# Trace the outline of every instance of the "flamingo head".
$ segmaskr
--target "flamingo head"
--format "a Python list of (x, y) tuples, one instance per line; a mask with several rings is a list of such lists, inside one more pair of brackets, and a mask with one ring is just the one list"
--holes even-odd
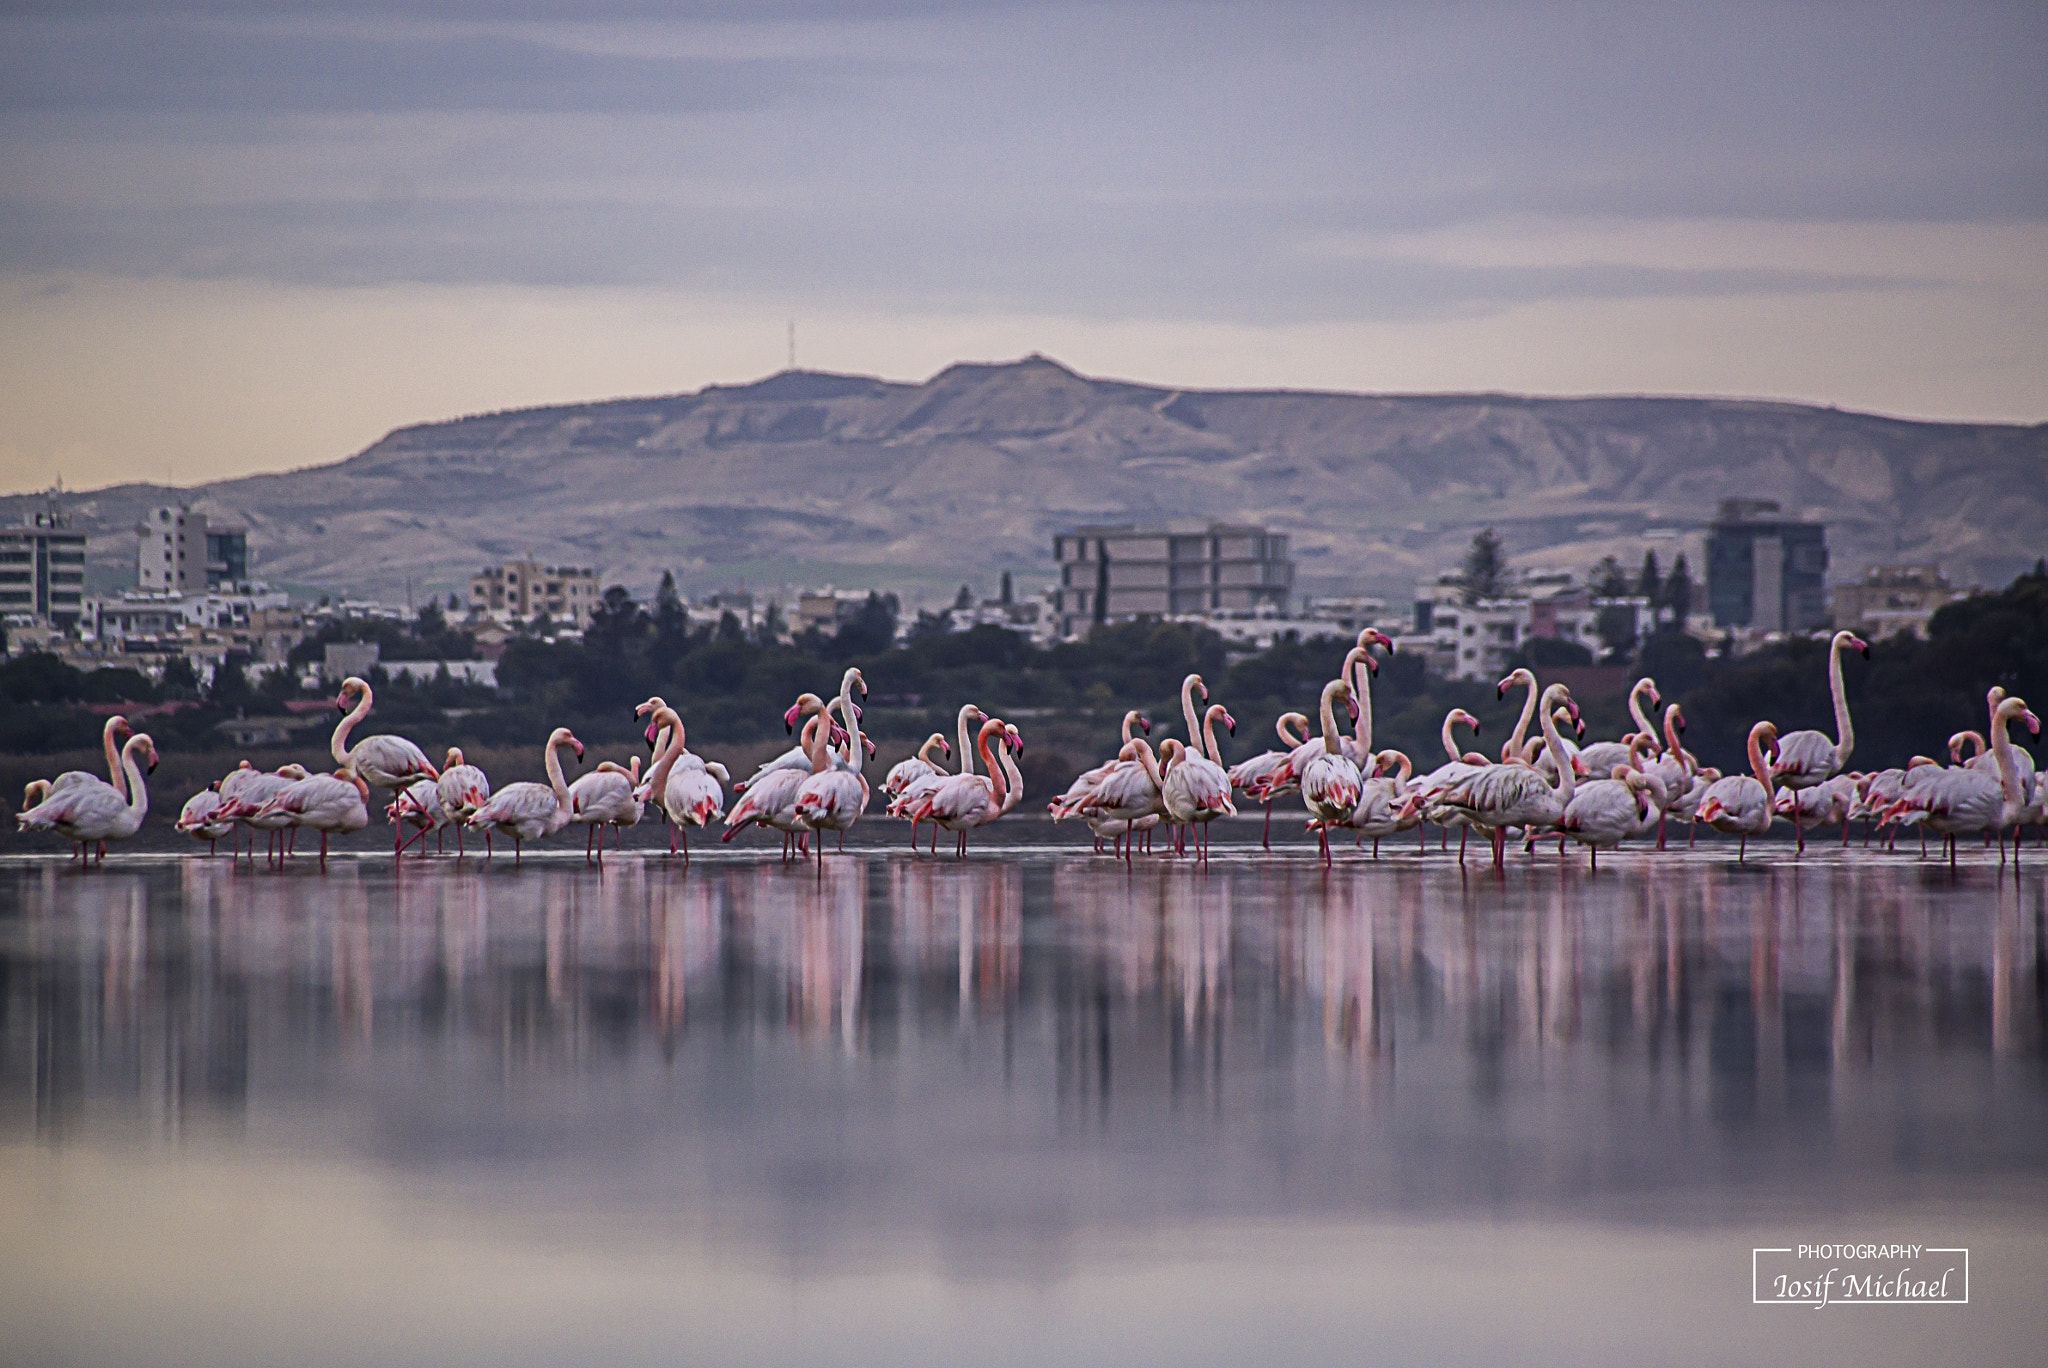
[(1233, 716), (1226, 711), (1223, 715), (1223, 720), (1225, 723), (1228, 734), (1234, 736), (1236, 724)]
[(1661, 706), (1662, 702), (1660, 693), (1653, 680), (1646, 677), (1644, 681), (1648, 686), (1646, 690), (1646, 696), (1649, 706), (1654, 707)]
[(1021, 757), (1024, 752), (1024, 744), (1017, 728), (1013, 725), (1005, 723), (1005, 739), (1017, 756)]
[(350, 676), (344, 680), (340, 687), (337, 699), (337, 709), (346, 714), (353, 705), (353, 700), (356, 695), (369, 695), (370, 687), (366, 680), (356, 676)]
[(1144, 735), (1149, 736), (1152, 729), (1152, 724), (1149, 718), (1141, 714), (1137, 719), (1136, 725)]
[(158, 764), (159, 756), (152, 738), (143, 733), (134, 733), (129, 744), (140, 750), (145, 757), (145, 773), (153, 773)]
[(1856, 648), (1865, 660), (1870, 659), (1870, 648), (1867, 642), (1851, 633), (1843, 632), (1839, 636), (1840, 644)]
[(943, 755), (950, 759), (952, 753), (952, 749), (950, 744), (943, 735), (939, 735), (938, 740)]
[(863, 751), (865, 756), (872, 758), (877, 752), (876, 746), (872, 739), (863, 733), (862, 737)]
[(812, 712), (823, 711), (825, 704), (815, 693), (804, 692), (798, 698), (784, 714), (786, 732), (794, 732), (798, 718)]
[(650, 713), (666, 705), (664, 699), (660, 696), (650, 696), (647, 700), (636, 706), (635, 713), (636, 717)]
[(655, 749), (658, 743), (658, 738), (661, 730), (658, 724), (651, 721), (643, 733), (643, 737), (651, 752)]
[(1360, 632), (1358, 641), (1361, 646), (1378, 645), (1383, 647), (1391, 654), (1395, 649), (1395, 643), (1393, 639), (1377, 629), (1367, 628)]

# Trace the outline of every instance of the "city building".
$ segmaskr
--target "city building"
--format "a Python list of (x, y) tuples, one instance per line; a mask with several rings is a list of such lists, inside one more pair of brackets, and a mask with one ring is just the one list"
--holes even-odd
[(1461, 576), (1450, 572), (1416, 590), (1413, 627), (1399, 634), (1400, 649), (1420, 652), (1429, 670), (1444, 678), (1492, 682), (1504, 675), (1535, 639), (1547, 639), (1581, 646), (1597, 660), (1606, 648), (1598, 629), (1603, 614), (1621, 609), (1638, 640), (1656, 631), (1655, 613), (1646, 597), (1601, 598), (1567, 572), (1537, 569), (1519, 577), (1512, 596), (1465, 604)]
[(181, 506), (157, 508), (138, 525), (137, 587), (145, 593), (188, 594), (245, 583), (249, 580), (250, 560), (246, 528), (211, 524), (206, 514)]
[(501, 620), (528, 620), (543, 612), (553, 621), (570, 623), (581, 629), (601, 600), (597, 570), (587, 567), (549, 566), (528, 558), (485, 568), (470, 580), (469, 617)]
[(53, 508), (33, 515), (18, 528), (0, 529), (0, 617), (24, 623), (37, 622), (68, 632), (78, 622), (83, 610), (83, 593), (87, 535), (70, 529), (67, 518)]
[(1708, 607), (1716, 628), (1746, 627), (1756, 632), (1807, 632), (1826, 628), (1830, 622), (1826, 580), (1828, 557), (1824, 525), (1779, 518), (1780, 506), (1769, 500), (1723, 499), (1706, 543)]
[(1933, 614), (1942, 606), (1967, 596), (1968, 591), (1954, 589), (1936, 565), (1868, 566), (1861, 582), (1834, 586), (1829, 596), (1833, 626), (1853, 631), (1866, 639), (1877, 640), (1904, 632), (1916, 637), (1924, 637)]
[(815, 629), (829, 636), (856, 616), (865, 605), (870, 593), (869, 589), (841, 591), (829, 585), (819, 590), (804, 590), (798, 594), (794, 611), (789, 625), (793, 635)]
[(1054, 538), (1054, 555), (1060, 571), (1053, 602), (1058, 634), (1065, 639), (1082, 635), (1094, 624), (1128, 620), (1141, 615), (1173, 616), (1268, 608), (1285, 615), (1294, 579), (1294, 565), (1288, 558), (1288, 538), (1257, 526), (1209, 522), (1177, 522), (1153, 526), (1121, 525), (1082, 526)]

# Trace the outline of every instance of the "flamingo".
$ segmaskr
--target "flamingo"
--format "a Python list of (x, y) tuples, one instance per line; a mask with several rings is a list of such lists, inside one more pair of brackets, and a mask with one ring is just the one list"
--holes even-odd
[[(490, 798), (490, 788), (488, 778), (482, 769), (467, 762), (460, 747), (449, 747), (446, 752), (444, 762), (437, 785), (440, 804), (457, 830), (459, 857), (463, 852), (463, 831), (470, 817)], [(486, 830), (487, 854), (489, 849), (489, 832)]]
[(899, 796), (909, 784), (919, 779), (941, 774), (943, 770), (931, 759), (931, 753), (935, 747), (950, 759), (951, 746), (943, 734), (935, 731), (929, 735), (913, 756), (897, 763), (888, 772), (883, 783), (883, 793), (892, 801)]
[[(361, 777), (372, 786), (398, 791), (421, 778), (438, 780), (440, 774), (417, 745), (403, 737), (387, 735), (364, 737), (352, 750), (346, 746), (350, 731), (368, 715), (374, 703), (370, 684), (353, 675), (342, 682), (336, 705), (344, 714), (331, 739), (331, 754), (339, 767)], [(394, 858), (401, 850), (400, 827), (394, 822)], [(351, 693), (359, 696), (352, 712), (349, 706)]]
[[(798, 745), (761, 764), (748, 779), (734, 786), (734, 793), (743, 793), (775, 770), (796, 770), (800, 779), (811, 772), (812, 761), (801, 741)], [(786, 730), (793, 733), (796, 729), (798, 717), (826, 706), (816, 693), (805, 692), (785, 713)], [(828, 714), (829, 727), (828, 746), (838, 744), (845, 738), (843, 729), (838, 721), (831, 721)], [(868, 753), (873, 754), (872, 741), (865, 743)], [(832, 763), (841, 768), (844, 762), (835, 758)], [(662, 701), (657, 697), (648, 701), (655, 704)], [(835, 707), (838, 701), (835, 697), (832, 702)]]
[[(102, 729), (103, 751), (110, 778), (102, 780), (88, 771), (74, 770), (61, 772), (54, 779), (35, 781), (43, 786), (44, 801), (51, 795), (78, 784), (93, 785), (110, 790), (117, 801), (126, 802), (125, 778), (122, 774), (118, 739), (133, 735), (133, 729), (124, 717), (118, 714), (108, 718)], [(24, 810), (31, 805), (25, 801)]]
[[(1469, 726), (1476, 739), (1481, 729), (1480, 720), (1460, 707), (1447, 712), (1440, 731), (1441, 742), (1449, 760), (1410, 785), (1409, 806), (1415, 809), (1419, 819), (1417, 828), (1421, 847), (1426, 851), (1426, 840), (1420, 836), (1420, 820), (1438, 824), (1446, 844), (1448, 829), (1455, 824), (1461, 831), (1460, 861), (1464, 859), (1466, 840), (1472, 825), (1463, 816), (1443, 806), (1441, 797), (1453, 787), (1492, 763), (1485, 755), (1476, 751), (1461, 751), (1455, 742), (1454, 727), (1460, 724)], [(1510, 746), (1503, 745), (1503, 762), (1507, 760)]]
[[(1616, 766), (1633, 766), (1627, 737), (1618, 742), (1597, 742), (1580, 747), (1579, 754), (1588, 771), (1597, 774), (1608, 774)], [(1650, 736), (1655, 748), (1657, 733), (1655, 725), (1644, 713), (1643, 700), (1651, 707), (1661, 706), (1661, 700), (1654, 679), (1645, 675), (1636, 681), (1626, 700), (1628, 710), (1635, 723), (1637, 733)]]
[(1005, 725), (1000, 719), (990, 718), (983, 722), (976, 739), (976, 745), (989, 772), (986, 776), (965, 772), (946, 779), (922, 798), (916, 811), (919, 818), (932, 820), (942, 827), (958, 834), (958, 857), (964, 859), (968, 830), (992, 820), (1002, 813), (1009, 786), (1004, 766), (990, 755), (989, 738), (1005, 735)]
[[(1255, 797), (1297, 789), (1306, 766), (1318, 755), (1324, 753), (1324, 741), (1318, 736), (1311, 736), (1304, 732), (1304, 738), (1281, 764), (1270, 770)], [(1360, 714), (1355, 694), (1348, 686), (1354, 667), (1362, 658), (1370, 671), (1377, 668), (1364, 647), (1355, 646), (1347, 650), (1337, 678), (1347, 682), (1346, 703), (1349, 716), (1356, 721)], [(1369, 760), (1369, 755), (1362, 754), (1355, 737), (1339, 737), (1339, 751), (1358, 765), (1362, 759)]]
[(266, 860), (283, 858), (287, 851), (280, 846), (281, 835), (292, 824), (277, 812), (261, 812), (265, 806), (288, 786), (310, 776), (305, 767), (294, 762), (270, 772), (236, 770), (222, 781), (222, 793), (226, 800), (220, 814), (249, 827), (251, 831), (250, 856), (253, 868), (253, 833), (261, 829), (267, 836)]
[(1194, 740), (1201, 752), (1191, 752), (1166, 774), (1160, 800), (1169, 820), (1186, 830), (1199, 823), (1202, 829), (1197, 838), (1199, 858), (1207, 859), (1207, 825), (1221, 815), (1237, 815), (1230, 798), (1231, 785), (1213, 732), (1219, 717), (1234, 735), (1234, 721), (1222, 704), (1213, 704), (1205, 711), (1202, 728)]
[(332, 774), (313, 774), (294, 782), (270, 798), (254, 816), (265, 819), (277, 818), (294, 827), (309, 827), (320, 832), (320, 868), (324, 873), (329, 834), (350, 833), (363, 829), (368, 823), (369, 786), (361, 776), (344, 768)]
[(216, 781), (188, 799), (175, 823), (176, 830), (195, 839), (209, 842), (209, 855), (216, 853), (218, 837), (232, 834), (235, 825), (232, 819), (224, 819), (219, 815), (225, 802), (220, 793), (220, 781)]
[(639, 756), (632, 756), (630, 768), (608, 761), (600, 762), (591, 773), (582, 776), (569, 786), (571, 809), (569, 822), (587, 826), (586, 863), (592, 858), (591, 843), (595, 841), (597, 859), (601, 864), (604, 826), (608, 824), (621, 827), (638, 824), (644, 806), (636, 794), (639, 783)]
[(1650, 782), (1643, 772), (1629, 764), (1612, 766), (1610, 778), (1578, 785), (1556, 823), (1563, 832), (1589, 849), (1589, 867), (1597, 871), (1597, 850), (1603, 846), (1613, 849), (1624, 839), (1645, 830), (1655, 807), (1650, 800)]
[(1310, 826), (1318, 832), (1322, 861), (1327, 865), (1331, 861), (1327, 828), (1348, 818), (1359, 802), (1362, 784), (1359, 766), (1343, 753), (1336, 728), (1334, 705), (1337, 700), (1351, 701), (1352, 686), (1342, 678), (1328, 682), (1321, 693), (1319, 712), (1322, 726), (1321, 749), (1300, 771), (1301, 794), (1311, 815)]
[(1538, 709), (1544, 738), (1556, 772), (1555, 784), (1540, 771), (1524, 764), (1486, 765), (1445, 791), (1440, 804), (1490, 831), (1496, 871), (1504, 869), (1505, 828), (1512, 826), (1546, 828), (1554, 826), (1572, 798), (1575, 784), (1574, 767), (1558, 731), (1552, 709), (1561, 705), (1575, 722), (1577, 711), (1566, 686), (1555, 683), (1544, 690)]
[(153, 741), (146, 733), (131, 733), (119, 757), (125, 785), (121, 794), (110, 784), (76, 782), (60, 787), (52, 784), (46, 799), (17, 816), (21, 830), (54, 830), (76, 844), (82, 865), (90, 861), (90, 847), (97, 842), (102, 864), (105, 859), (105, 841), (131, 838), (140, 828), (148, 810), (148, 796), (137, 756), (146, 756), (147, 770), (154, 770), (158, 757)]
[(1763, 720), (1752, 727), (1746, 745), (1752, 774), (1730, 775), (1712, 783), (1699, 800), (1697, 818), (1723, 834), (1737, 834), (1741, 839), (1737, 860), (1746, 859), (1746, 841), (1750, 835), (1760, 835), (1768, 831), (1771, 821), (1771, 770), (1766, 757), (1775, 758), (1778, 742), (1776, 725)]
[[(1869, 646), (1851, 632), (1839, 631), (1830, 640), (1828, 675), (1838, 740), (1830, 741), (1824, 733), (1808, 728), (1781, 735), (1771, 775), (1775, 785), (1797, 790), (1812, 787), (1834, 776), (1845, 767), (1854, 747), (1854, 736), (1844, 688), (1841, 659), (1843, 649), (1853, 646), (1869, 659)], [(1799, 847), (1803, 851), (1803, 829), (1794, 810), (1794, 828)]]
[(1972, 767), (1933, 768), (1928, 778), (1918, 783), (1908, 782), (1890, 811), (1904, 824), (1925, 826), (1948, 838), (1951, 869), (1955, 864), (1955, 836), (1980, 832), (1997, 833), (2003, 863), (2003, 827), (2018, 824), (2028, 808), (2028, 799), (2009, 734), (2011, 720), (2024, 720), (2033, 735), (2039, 735), (2039, 721), (2021, 698), (2006, 696), (1993, 709), (1990, 731), (1991, 751), (1997, 763), (1997, 777)]
[(814, 764), (812, 775), (801, 783), (793, 803), (796, 818), (818, 835), (818, 861), (823, 867), (823, 831), (837, 831), (839, 848), (843, 851), (844, 832), (863, 814), (869, 797), (868, 787), (861, 775), (863, 752), (858, 710), (853, 706), (852, 691), (857, 686), (864, 696), (868, 690), (859, 668), (850, 668), (844, 673), (839, 698), (841, 716), (847, 720), (849, 768), (840, 770), (827, 769), (822, 753)]
[(687, 830), (691, 825), (702, 829), (724, 811), (724, 793), (720, 783), (730, 781), (724, 765), (705, 761), (687, 751), (685, 729), (679, 714), (664, 704), (655, 707), (652, 725), (667, 732), (664, 748), (642, 790), (642, 796), (653, 796), (669, 819), (671, 857), (680, 833), (686, 866), (689, 860)]
[[(1310, 719), (1300, 712), (1286, 712), (1277, 719), (1274, 727), (1285, 750), (1270, 750), (1241, 762), (1227, 771), (1231, 784), (1264, 802), (1265, 817), (1262, 833), (1262, 847), (1270, 850), (1270, 827), (1272, 803), (1275, 798), (1298, 787), (1291, 782), (1276, 787), (1267, 782), (1288, 760), (1292, 752), (1306, 742)], [(1290, 736), (1290, 724), (1297, 730)]]
[[(1984, 738), (1973, 730), (1958, 733), (1950, 738), (1951, 757), (1954, 761), (1991, 774), (1998, 774), (1998, 758), (1987, 746)], [(2029, 808), (2041, 807), (2041, 784), (2033, 756), (2027, 750), (2015, 749), (2012, 756)], [(1987, 705), (1991, 713), (1995, 711), (2007, 695), (2001, 686), (1993, 686), (1987, 693)], [(1976, 753), (1966, 763), (1960, 759), (1960, 745), (1966, 739), (1976, 742)], [(2039, 821), (2030, 813), (2024, 820)]]
[(1848, 845), (1849, 819), (1857, 800), (1857, 775), (1838, 774), (1816, 786), (1804, 789), (1779, 788), (1773, 798), (1773, 813), (1802, 827), (1841, 824), (1843, 846)]
[(1666, 822), (1669, 815), (1692, 791), (1696, 765), (1693, 757), (1682, 747), (1681, 738), (1686, 724), (1679, 704), (1673, 703), (1666, 707), (1663, 721), (1666, 744), (1663, 754), (1644, 768), (1652, 783), (1658, 810), (1657, 850), (1665, 849)]
[[(1083, 772), (1074, 779), (1066, 791), (1047, 805), (1055, 823), (1075, 814), (1082, 799), (1092, 792), (1096, 784), (1122, 762), (1120, 758), (1112, 759)], [(1120, 749), (1131, 741), (1135, 730), (1142, 730), (1146, 735), (1150, 735), (1151, 723), (1136, 709), (1125, 712), (1120, 731)]]
[[(1121, 854), (1129, 864), (1137, 832), (1149, 830), (1165, 817), (1161, 800), (1165, 779), (1148, 741), (1136, 736), (1119, 752), (1119, 763), (1079, 805), (1078, 810), (1098, 835), (1107, 834), (1121, 838)], [(1161, 743), (1161, 752), (1171, 758), (1181, 743), (1170, 738)]]
[(547, 784), (524, 781), (509, 784), (496, 791), (469, 819), (467, 825), (474, 829), (499, 831), (515, 840), (515, 864), (519, 863), (524, 841), (540, 839), (558, 832), (571, 818), (571, 802), (557, 751), (564, 746), (572, 748), (580, 762), (585, 746), (565, 727), (558, 727), (550, 734), (544, 750), (544, 767), (549, 780)]
[[(1411, 795), (1409, 786), (1413, 770), (1412, 760), (1402, 751), (1389, 749), (1377, 752), (1373, 759), (1372, 772), (1362, 779), (1360, 800), (1343, 825), (1358, 832), (1360, 842), (1369, 835), (1374, 841), (1373, 858), (1378, 859), (1379, 840), (1420, 826), (1421, 815), (1408, 801)], [(1382, 776), (1378, 771), (1389, 766), (1397, 766), (1397, 774)]]
[(401, 791), (387, 808), (387, 817), (394, 822), (400, 822), (415, 829), (415, 835), (407, 840), (406, 844), (419, 843), (424, 856), (424, 835), (430, 832), (441, 833), (454, 819), (441, 800), (439, 784), (435, 780), (420, 779)]
[[(918, 818), (916, 814), (932, 791), (949, 778), (942, 770), (911, 782), (888, 809), (889, 815), (908, 818), (911, 822), (911, 846), (916, 848)], [(969, 703), (962, 706), (957, 716), (957, 726), (959, 741), (957, 754), (961, 765), (960, 775), (973, 774), (973, 749), (971, 728), (985, 719), (985, 715), (976, 705)], [(934, 827), (931, 850), (936, 853), (937, 834)]]
[[(776, 765), (759, 771), (725, 817), (726, 829), (720, 840), (729, 842), (748, 826), (757, 824), (774, 828), (783, 834), (784, 857), (790, 853), (792, 837), (807, 830), (795, 817), (795, 798), (809, 772)], [(812, 752), (815, 767), (827, 752), (830, 722), (824, 713), (824, 703), (814, 694), (806, 694), (799, 698), (799, 706), (812, 715), (804, 725), (800, 739), (805, 749)]]

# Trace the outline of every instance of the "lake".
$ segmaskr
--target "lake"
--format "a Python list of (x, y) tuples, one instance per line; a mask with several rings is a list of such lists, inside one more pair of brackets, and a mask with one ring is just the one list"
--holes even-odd
[[(1939, 1363), (2036, 1362), (2048, 1330), (2048, 859), (2015, 874), (1973, 850), (1959, 874), (1905, 853), (1771, 846), (1738, 867), (1729, 848), (1511, 860), (1506, 876), (1407, 847), (1376, 864), (1225, 846), (1211, 863), (1094, 858), (1081, 849), (995, 843), (964, 862), (866, 848), (807, 866), (725, 849), (681, 867), (636, 850), (587, 869), (579, 851), (511, 862), (349, 855), (280, 871), (185, 855), (120, 852), (87, 874), (45, 857), (0, 859), (0, 1332), (8, 1364), (536, 1364)], [(1969, 1252), (1967, 1305), (1756, 1305), (1759, 1251), (1841, 1240)]]

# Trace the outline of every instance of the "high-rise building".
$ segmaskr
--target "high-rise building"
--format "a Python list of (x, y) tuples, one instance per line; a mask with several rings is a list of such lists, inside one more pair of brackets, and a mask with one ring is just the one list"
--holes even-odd
[(1177, 522), (1154, 526), (1120, 525), (1082, 526), (1053, 539), (1061, 576), (1052, 597), (1060, 637), (1084, 634), (1092, 624), (1125, 620), (1142, 615), (1167, 616), (1262, 608), (1285, 614), (1295, 571), (1287, 556), (1288, 538), (1257, 526), (1209, 522)]
[(82, 612), (87, 534), (70, 530), (67, 519), (54, 509), (36, 513), (19, 528), (0, 530), (0, 616), (29, 617), (67, 632), (76, 624)]
[(207, 515), (182, 506), (157, 508), (138, 525), (137, 586), (145, 592), (189, 594), (243, 583), (249, 581), (249, 559), (246, 528), (210, 524)]
[(1805, 632), (1826, 628), (1830, 623), (1826, 578), (1829, 561), (1824, 524), (1782, 519), (1777, 502), (1729, 498), (1722, 502), (1707, 539), (1707, 583), (1709, 608), (1717, 627), (1746, 627), (1761, 631)]

